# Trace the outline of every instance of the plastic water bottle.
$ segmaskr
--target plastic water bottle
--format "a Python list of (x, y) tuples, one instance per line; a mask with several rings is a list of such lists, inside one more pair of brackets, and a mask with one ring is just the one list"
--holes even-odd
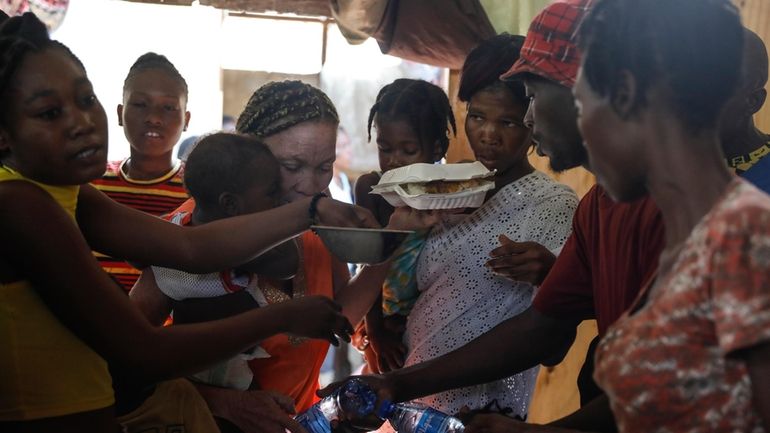
[(374, 412), (377, 397), (374, 391), (360, 379), (351, 379), (342, 386), (301, 414), (297, 415), (295, 419), (309, 433), (331, 433), (330, 421), (349, 418), (362, 418)]
[(465, 428), (462, 422), (458, 419), (426, 406), (413, 404), (389, 404), (385, 403), (377, 413), (380, 417), (389, 421), (394, 430), (400, 433), (463, 433)]

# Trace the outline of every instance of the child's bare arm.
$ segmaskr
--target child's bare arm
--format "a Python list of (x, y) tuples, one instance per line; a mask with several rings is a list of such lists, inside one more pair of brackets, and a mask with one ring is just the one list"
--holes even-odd
[[(367, 315), (367, 335), (372, 346), (377, 355), (377, 359), (379, 364), (377, 367), (381, 373), (384, 373), (398, 369), (402, 367), (407, 353), (407, 349), (402, 340), (404, 330), (402, 325), (395, 316), (383, 317), (382, 304), (381, 302), (374, 306), (378, 308), (376, 312), (374, 307)], [(370, 324), (370, 316), (372, 320)]]
[(379, 182), (380, 176), (375, 173), (370, 173), (361, 176), (356, 183), (354, 197), (356, 204), (370, 210), (381, 226), (385, 227), (389, 222), (390, 218), (394, 211), (394, 209), (384, 198), (379, 195), (369, 193), (374, 185)]
[(379, 176), (375, 173), (367, 173), (359, 177), (355, 184), (354, 193), (354, 203), (369, 210), (373, 213), (377, 211), (374, 200), (374, 196), (370, 194), (373, 185), (376, 185), (379, 181)]
[(172, 300), (161, 291), (156, 282), (154, 274), (151, 267), (147, 267), (142, 272), (138, 280), (133, 287), (129, 294), (132, 301), (152, 324), (156, 326), (162, 325), (168, 317), (172, 308)]
[(351, 275), (347, 264), (332, 256), (331, 259), (333, 287), (335, 299), (340, 292), (350, 283)]

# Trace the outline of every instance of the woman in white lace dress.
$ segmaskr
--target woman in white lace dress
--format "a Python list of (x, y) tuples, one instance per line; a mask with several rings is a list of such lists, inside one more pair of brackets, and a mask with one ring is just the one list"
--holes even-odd
[[(491, 192), (483, 206), (461, 220), (439, 226), (430, 234), (418, 260), (417, 277), (420, 296), (408, 319), (404, 340), (408, 348), (405, 367), (439, 356), (466, 344), (505, 320), (523, 311), (530, 305), (535, 287), (543, 278), (569, 234), (577, 199), (573, 191), (532, 168), (526, 156), (531, 147), (531, 132), (522, 122), (529, 104), (521, 82), (501, 82), (497, 79), (517, 60), (523, 37), (504, 34), (488, 40), (471, 52), (463, 68), (459, 97), (468, 104), (466, 131), (476, 157), (490, 169), (496, 169), (496, 189)], [(496, 382), (453, 390), (418, 400), (452, 415), (465, 406), (475, 410), (495, 400), (503, 407), (513, 408), (511, 415), (526, 416), (537, 373), (535, 368)], [(541, 272), (515, 271), (500, 275), (487, 266), (490, 251), (500, 243), (519, 243), (537, 258)]]

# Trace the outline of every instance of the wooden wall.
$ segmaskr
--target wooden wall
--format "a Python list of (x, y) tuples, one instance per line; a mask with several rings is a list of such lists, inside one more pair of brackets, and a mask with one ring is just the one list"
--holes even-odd
[(298, 80), (314, 86), (319, 87), (320, 83), (320, 74), (306, 75), (286, 74), (280, 73), (251, 71), (231, 70), (223, 69), (222, 74), (223, 114), (232, 116), (237, 119), (240, 114), (243, 110), (254, 91), (266, 83), (274, 81), (293, 80)]

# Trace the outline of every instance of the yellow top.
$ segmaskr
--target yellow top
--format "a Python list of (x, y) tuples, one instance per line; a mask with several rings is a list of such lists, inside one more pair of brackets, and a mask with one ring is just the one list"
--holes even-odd
[[(46, 306), (28, 281), (0, 282), (0, 421), (27, 420), (65, 415), (105, 408), (114, 404), (112, 385), (106, 362), (68, 329), (59, 322)], [(5, 167), (0, 167), (0, 181), (19, 180), (30, 181), (47, 191), (74, 219), (79, 187), (66, 186), (62, 187), (46, 185), (27, 179), (20, 174)]]

